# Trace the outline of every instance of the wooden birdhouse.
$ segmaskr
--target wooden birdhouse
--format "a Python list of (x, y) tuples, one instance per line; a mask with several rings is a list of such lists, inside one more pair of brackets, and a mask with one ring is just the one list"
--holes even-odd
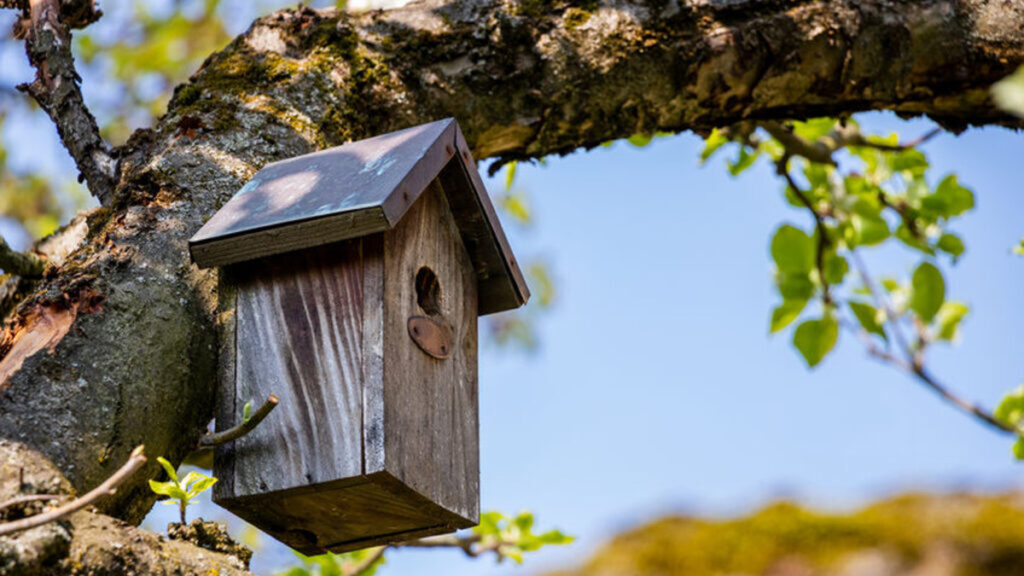
[(477, 316), (520, 307), (530, 296), (457, 123), (447, 119), (271, 164), (259, 171), (189, 242), (193, 260), (199, 267), (219, 267), (227, 341), (222, 347), (216, 427), (222, 431), (240, 423), (245, 402), (257, 403), (272, 393), (280, 397), (280, 406), (248, 435), (216, 449), (214, 501), (300, 552), (344, 551), (447, 532), (477, 524), (479, 512), (477, 357)]

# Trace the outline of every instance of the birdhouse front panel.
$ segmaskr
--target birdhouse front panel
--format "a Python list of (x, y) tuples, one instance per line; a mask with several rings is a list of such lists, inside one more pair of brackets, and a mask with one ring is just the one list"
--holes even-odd
[(448, 532), (477, 524), (479, 517), (479, 462), (477, 372), (477, 316), (521, 306), (529, 295), (457, 124), (445, 120), (269, 165), (254, 176), (189, 242), (193, 257), (199, 266), (219, 266), (222, 334), (216, 427), (220, 432), (243, 423), (245, 402), (259, 402), (271, 394), (279, 396), (278, 408), (248, 434), (216, 449), (214, 501), (302, 553), (339, 552)]
[[(397, 228), (385, 234), (383, 409), (385, 448), (382, 468), (416, 491), (475, 525), (479, 516), (477, 386), (477, 289), (474, 270), (459, 234), (441, 186), (435, 181), (405, 216)], [(431, 332), (437, 335), (435, 343), (425, 342)]]

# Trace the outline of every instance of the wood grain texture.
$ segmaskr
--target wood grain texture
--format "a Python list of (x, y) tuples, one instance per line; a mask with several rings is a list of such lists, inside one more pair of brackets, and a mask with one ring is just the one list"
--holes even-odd
[[(216, 431), (228, 430), (237, 423), (237, 416), (240, 412), (236, 405), (236, 304), (237, 282), (230, 268), (223, 268), (218, 271), (218, 368), (217, 401), (215, 417)], [(213, 488), (213, 499), (234, 496), (234, 441), (215, 447), (213, 474), (219, 479)]]
[(362, 475), (363, 333), (363, 242), (355, 240), (261, 260), (238, 268), (236, 413), (247, 399), (259, 400), (273, 393), (280, 397), (280, 404), (273, 414), (250, 434), (235, 443), (234, 491), (236, 495), (264, 493)]
[[(439, 181), (435, 180), (412, 206), (395, 230), (224, 268), (224, 307), (234, 307), (233, 328), (226, 322), (225, 350), (222, 357), (222, 397), (218, 415), (218, 430), (237, 423), (243, 402), (275, 393), (281, 397), (280, 406), (249, 435), (218, 449), (215, 471), (225, 477), (215, 491), (215, 501), (293, 548), (308, 554), (348, 550), (447, 532), (475, 525), (479, 515), (479, 477), (477, 383), (477, 278)], [(409, 336), (408, 319), (417, 315), (451, 328), (451, 355), (444, 360), (429, 356)], [(417, 297), (417, 274), (427, 266), (437, 280), (421, 284), (419, 291), (431, 294), (429, 299)]]
[(290, 223), (287, 227), (272, 227), (190, 244), (190, 251), (193, 261), (202, 268), (226, 265), (322, 245), (362, 236), (387, 229), (389, 224), (381, 207), (370, 207), (363, 210), (331, 215), (303, 221)]
[[(476, 354), (477, 350), (476, 277), (439, 181), (435, 180), (406, 214), (399, 226), (385, 234), (384, 297), (384, 400), (385, 470), (430, 500), (464, 518), (469, 525), (476, 524), (479, 512), (479, 470)], [(415, 277), (424, 265), (431, 269), (440, 283), (440, 317), (453, 329), (455, 348), (450, 359), (438, 360), (424, 353), (409, 337), (407, 323), (409, 317), (428, 313), (417, 305)]]

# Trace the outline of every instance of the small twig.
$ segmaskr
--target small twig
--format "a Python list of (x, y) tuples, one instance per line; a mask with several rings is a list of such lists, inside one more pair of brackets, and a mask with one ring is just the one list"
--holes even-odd
[(0, 510), (26, 503), (61, 499), (67, 496), (64, 495), (54, 494), (33, 494), (31, 495), (21, 495), (0, 503)]
[(836, 162), (831, 156), (835, 149), (820, 141), (808, 141), (796, 135), (790, 127), (778, 122), (768, 121), (760, 125), (787, 150), (787, 155), (794, 155), (803, 157), (813, 162), (826, 164), (835, 166)]
[(25, 278), (33, 279), (42, 277), (46, 264), (46, 260), (34, 254), (19, 252), (11, 248), (4, 239), (0, 236), (0, 268), (5, 272)]
[(271, 394), (261, 407), (257, 411), (253, 413), (249, 419), (236, 426), (223, 431), (204, 435), (200, 440), (200, 447), (211, 447), (235, 440), (244, 436), (253, 430), (277, 405), (279, 401), (277, 395)]
[(55, 509), (11, 522), (0, 524), (0, 536), (36, 527), (58, 520), (91, 504), (102, 497), (114, 493), (117, 487), (146, 462), (146, 458), (143, 454), (144, 447), (140, 445), (133, 450), (127, 462), (101, 484), (83, 496)]
[(826, 305), (833, 305), (830, 287), (825, 274), (825, 254), (830, 244), (826, 225), (823, 217), (804, 192), (800, 188), (789, 173), (787, 166), (788, 157), (784, 156), (777, 164), (776, 168), (779, 175), (783, 176), (794, 193), (804, 206), (810, 211), (814, 218), (818, 235), (818, 241), (816, 249), (816, 266), (818, 270), (819, 279), (823, 288), (823, 300)]
[(875, 142), (870, 141), (858, 131), (851, 132), (845, 139), (845, 146), (855, 146), (872, 148), (885, 151), (898, 152), (914, 148), (927, 142), (942, 132), (941, 128), (937, 127), (913, 140), (900, 144), (893, 145)]
[(52, 119), (64, 145), (74, 160), (80, 172), (80, 178), (86, 182), (90, 191), (104, 206), (111, 202), (117, 181), (118, 161), (115, 154), (101, 136), (96, 120), (86, 105), (79, 86), (80, 78), (76, 70), (72, 53), (70, 27), (90, 23), (102, 14), (89, 2), (78, 22), (61, 22), (61, 0), (30, 0), (28, 8), (29, 23), (25, 36), (28, 59), (37, 72), (33, 82), (19, 85), (18, 89), (30, 95)]
[(923, 353), (924, 345), (920, 346), (915, 350), (904, 335), (897, 316), (888, 302), (878, 291), (871, 278), (863, 261), (855, 250), (851, 250), (850, 254), (865, 286), (874, 300), (877, 307), (884, 311), (887, 323), (891, 327), (893, 335), (907, 359), (902, 359), (886, 351), (878, 349), (866, 334), (861, 335), (869, 354), (896, 367), (912, 376), (952, 405), (973, 416), (988, 426), (1001, 432), (1012, 433), (1020, 433), (1015, 427), (1004, 423), (995, 418), (991, 413), (978, 405), (959, 396), (935, 379), (924, 367)]

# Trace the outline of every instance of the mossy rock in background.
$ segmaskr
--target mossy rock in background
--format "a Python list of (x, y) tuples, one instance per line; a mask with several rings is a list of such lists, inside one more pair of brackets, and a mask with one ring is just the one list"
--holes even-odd
[(879, 502), (846, 516), (817, 513), (788, 502), (774, 503), (748, 517), (730, 520), (715, 520), (676, 516), (663, 518), (621, 534), (605, 545), (578, 569), (550, 573), (546, 576), (715, 576), (719, 575), (824, 576), (997, 576), (1024, 575), (1024, 493), (988, 496), (960, 494), (942, 496), (910, 494)]

